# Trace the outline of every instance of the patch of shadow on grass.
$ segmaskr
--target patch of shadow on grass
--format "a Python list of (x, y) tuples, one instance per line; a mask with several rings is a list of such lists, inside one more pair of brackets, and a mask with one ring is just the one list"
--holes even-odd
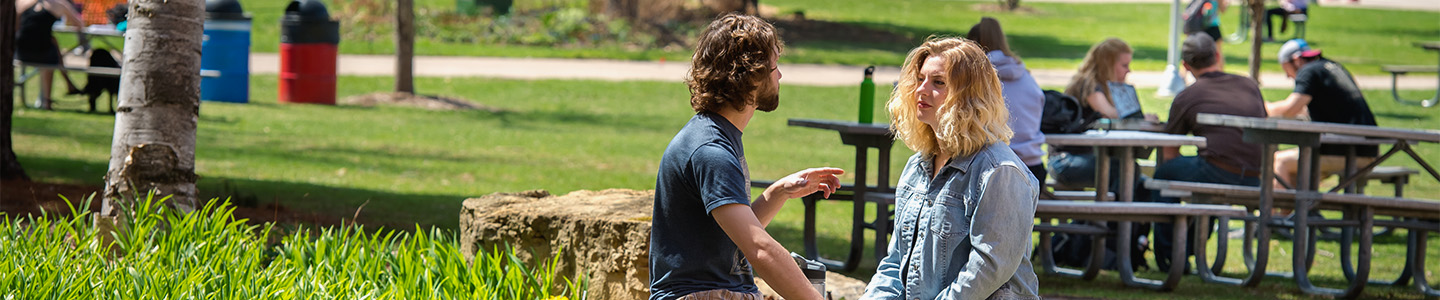
[(528, 129), (536, 129), (540, 127), (533, 124), (574, 124), (596, 126), (603, 126), (630, 131), (639, 131), (662, 132), (671, 131), (677, 128), (672, 119), (666, 118), (657, 118), (652, 115), (626, 114), (606, 114), (566, 110), (557, 111), (524, 111), (502, 112), (475, 112), (471, 115), (484, 119), (498, 119), (505, 128)]
[[(787, 43), (818, 49), (838, 51), (880, 51), (903, 55), (931, 36), (952, 37), (964, 37), (967, 32), (957, 31), (952, 28), (942, 29), (901, 25), (878, 22), (833, 22), (829, 21), (781, 19), (773, 21)], [(1011, 47), (1022, 58), (1027, 57), (1069, 59), (1083, 59), (1090, 47), (1102, 40), (1097, 40), (1079, 44), (1062, 42), (1053, 36), (1043, 35), (1006, 34)], [(1138, 47), (1131, 45), (1136, 60), (1166, 60), (1167, 49), (1156, 47)], [(968, 25), (956, 28), (967, 29)]]
[(462, 202), (467, 198), (480, 195), (409, 194), (361, 188), (329, 186), (307, 183), (228, 177), (210, 177), (202, 175), (197, 184), (202, 199), (225, 198), (243, 194), (247, 197), (254, 197), (258, 205), (277, 203), (289, 210), (345, 220), (355, 220), (368, 226), (382, 226), (392, 230), (411, 231), (418, 226), (423, 229), (435, 227), (445, 230), (458, 230), (458, 220)]
[[(291, 213), (306, 214), (310, 213), (335, 219), (356, 220), (369, 226), (383, 226), (394, 230), (409, 231), (415, 229), (417, 225), (421, 228), (437, 227), (445, 230), (457, 230), (459, 213), (464, 199), (480, 195), (410, 194), (360, 188), (328, 186), (306, 183), (201, 175), (197, 183), (200, 199), (243, 197), (254, 198), (256, 206), (263, 207), (271, 203), (279, 204)], [(21, 163), (33, 178), (54, 182), (63, 182), (90, 185), (104, 185), (103, 178), (107, 169), (107, 163), (44, 157), (20, 157)]]

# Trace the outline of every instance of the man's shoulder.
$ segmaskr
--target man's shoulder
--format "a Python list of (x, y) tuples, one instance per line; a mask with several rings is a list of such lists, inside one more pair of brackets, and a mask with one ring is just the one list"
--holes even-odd
[(1201, 101), (1209, 99), (1212, 100), (1228, 100), (1226, 99), (1216, 99), (1208, 96), (1219, 94), (1245, 93), (1247, 94), (1258, 92), (1259, 88), (1255, 81), (1243, 76), (1227, 73), (1219, 72), (1206, 74), (1194, 84), (1182, 91), (1176, 95), (1176, 101), (1188, 100)]

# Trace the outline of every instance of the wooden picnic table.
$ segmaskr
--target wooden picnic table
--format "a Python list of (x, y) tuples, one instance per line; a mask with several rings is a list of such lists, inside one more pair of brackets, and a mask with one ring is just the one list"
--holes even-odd
[[(857, 267), (863, 254), (865, 229), (875, 230), (874, 252), (878, 260), (887, 253), (888, 239), (890, 232), (890, 206), (894, 200), (894, 189), (890, 185), (890, 156), (894, 141), (887, 123), (862, 123), (847, 121), (807, 119), (789, 119), (787, 125), (792, 126), (831, 130), (839, 133), (841, 144), (855, 146), (855, 164), (853, 169), (848, 170), (856, 178), (851, 186), (843, 186), (828, 198), (821, 198), (818, 193), (802, 198), (805, 205), (803, 236), (806, 255), (826, 264), (829, 268), (850, 271)], [(816, 239), (816, 203), (823, 200), (848, 201), (853, 202), (852, 229), (848, 254), (841, 260), (826, 259), (820, 256)], [(878, 150), (877, 177), (871, 186), (869, 175), (869, 152), (872, 148)], [(866, 205), (871, 202), (876, 202), (876, 217), (872, 222), (865, 219)], [(770, 182), (756, 181), (752, 186), (761, 187), (768, 186)]]
[[(1292, 144), (1298, 147), (1299, 154), (1297, 178), (1295, 186), (1295, 213), (1292, 218), (1294, 229), (1294, 248), (1292, 253), (1293, 277), (1305, 293), (1345, 297), (1357, 297), (1368, 280), (1369, 248), (1370, 235), (1361, 235), (1360, 270), (1352, 278), (1350, 285), (1344, 289), (1323, 288), (1312, 284), (1308, 276), (1309, 261), (1313, 251), (1314, 240), (1310, 235), (1310, 211), (1315, 209), (1323, 197), (1318, 191), (1319, 173), (1319, 157), (1314, 151), (1321, 143), (1321, 136), (1326, 133), (1346, 135), (1383, 141), (1393, 141), (1392, 148), (1363, 168), (1343, 175), (1337, 190), (1349, 185), (1397, 152), (1406, 152), (1435, 179), (1440, 179), (1440, 174), (1410, 147), (1412, 142), (1440, 143), (1440, 132), (1432, 130), (1413, 130), (1360, 125), (1234, 116), (1202, 113), (1197, 116), (1197, 122), (1202, 124), (1240, 127), (1244, 132), (1243, 138), (1246, 142), (1261, 144), (1263, 151), (1258, 221), (1254, 222), (1257, 248), (1250, 266), (1251, 272), (1245, 279), (1230, 282), (1255, 287), (1264, 275), (1268, 257), (1269, 227), (1278, 220), (1271, 215), (1276, 192), (1270, 182), (1274, 181), (1274, 155), (1280, 144)], [(1359, 218), (1360, 224), (1373, 224), (1373, 214), (1369, 213), (1369, 207), (1361, 207), (1357, 217), (1347, 213), (1345, 218)], [(1348, 270), (1348, 253), (1343, 253), (1342, 266)], [(1421, 290), (1425, 292), (1429, 286), (1421, 286)], [(1353, 157), (1349, 161), (1346, 165), (1353, 165)], [(1362, 228), (1367, 233), (1370, 228)]]
[[(87, 48), (91, 47), (91, 42), (97, 38), (93, 37), (123, 37), (123, 33), (118, 30), (114, 24), (95, 24), (84, 27), (86, 36), (79, 36), (83, 39), (78, 40), (77, 46), (66, 52), (73, 52), (83, 46)], [(57, 21), (52, 27), (52, 31), (56, 32), (80, 34), (77, 26), (71, 26), (66, 24), (62, 21)], [(108, 39), (100, 39), (101, 42), (115, 50), (120, 50), (123, 48), (115, 45)]]
[[(1046, 142), (1051, 145), (1068, 146), (1094, 146), (1097, 159), (1096, 164), (1095, 186), (1097, 195), (1104, 195), (1111, 192), (1109, 187), (1110, 161), (1112, 156), (1118, 155), (1121, 162), (1120, 186), (1114, 193), (1118, 201), (1124, 203), (1132, 202), (1134, 198), (1136, 164), (1122, 162), (1132, 162), (1138, 157), (1148, 157), (1153, 148), (1162, 147), (1195, 146), (1205, 147), (1207, 138), (1201, 137), (1150, 132), (1121, 130), (1101, 131), (1092, 130), (1082, 134), (1046, 134)], [(1142, 278), (1138, 278), (1134, 275), (1129, 251), (1117, 251), (1118, 268), (1122, 281), (1127, 285), (1169, 290), (1175, 286), (1183, 272), (1183, 268), (1171, 268), (1169, 276), (1163, 281)], [(1117, 243), (1116, 249), (1129, 249), (1131, 241), (1131, 221), (1117, 220), (1120, 222), (1116, 233)], [(1095, 258), (1080, 275), (1087, 279), (1093, 278), (1100, 265)], [(1181, 256), (1183, 262), (1185, 232), (1177, 230), (1177, 237), (1182, 240), (1177, 242), (1173, 250)], [(1048, 240), (1042, 237), (1042, 248), (1048, 248)], [(1047, 264), (1046, 269), (1060, 269)], [(1062, 273), (1077, 273), (1072, 270), (1066, 270)], [(1185, 218), (1181, 217), (1178, 222), (1184, 222)], [(1097, 246), (1094, 251), (1104, 250)], [(1185, 226), (1175, 226), (1181, 230)]]
[[(1398, 92), (1398, 76), (1410, 73), (1437, 73), (1437, 81), (1440, 81), (1440, 60), (1437, 60), (1437, 65), (1432, 66), (1422, 65), (1386, 65), (1382, 66), (1382, 70), (1392, 73), (1392, 95), (1395, 101), (1404, 104), (1417, 104), (1423, 107), (1431, 107), (1440, 102), (1440, 90), (1437, 91), (1435, 96), (1429, 99), (1421, 100), (1409, 100), (1401, 98)], [(1411, 44), (1415, 46), (1430, 51), (1436, 51), (1440, 54), (1440, 41), (1419, 41)], [(1437, 89), (1440, 89), (1440, 85), (1437, 85)]]

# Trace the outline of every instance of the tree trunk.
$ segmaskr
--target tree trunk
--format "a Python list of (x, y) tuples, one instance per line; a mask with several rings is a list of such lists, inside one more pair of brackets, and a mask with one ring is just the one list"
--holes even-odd
[(396, 92), (401, 92), (415, 94), (413, 75), (414, 43), (414, 25), (413, 0), (397, 0), (396, 3), (397, 8), (395, 12), (397, 25), (396, 34), (396, 67), (395, 86)]
[(1261, 55), (1263, 18), (1265, 18), (1264, 5), (1264, 0), (1249, 0), (1247, 9), (1250, 9), (1252, 34), (1251, 45), (1251, 51), (1249, 59), (1249, 65), (1250, 77), (1260, 85), (1260, 75), (1259, 71), (1263, 56)]
[(172, 197), (165, 204), (182, 212), (192, 211), (197, 207), (194, 165), (195, 143), (199, 109), (200, 58), (203, 23), (204, 0), (131, 0), (124, 50), (124, 60), (115, 119), (115, 129), (101, 215), (102, 220), (115, 221), (125, 216), (123, 211), (136, 204), (136, 199), (153, 190), (157, 192), (156, 199), (165, 196)]
[[(0, 60), (8, 65), (0, 73), (0, 95), (4, 100), (0, 105), (0, 180), (29, 180), (13, 151), (12, 128), (12, 121), (14, 106), (14, 86), (15, 78), (13, 61), (14, 57), (16, 26), (17, 22), (15, 0), (0, 0)], [(22, 104), (25, 99), (21, 99)]]

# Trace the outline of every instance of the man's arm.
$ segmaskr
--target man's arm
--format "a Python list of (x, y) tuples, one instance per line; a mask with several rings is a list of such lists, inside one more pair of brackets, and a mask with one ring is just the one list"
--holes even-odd
[(843, 174), (844, 170), (836, 168), (813, 168), (800, 171), (782, 178), (766, 188), (757, 198), (752, 201), (751, 208), (755, 216), (760, 222), (762, 227), (767, 226), (787, 200), (802, 197), (817, 192), (823, 192), (826, 198), (837, 190), (840, 185), (837, 175)]
[(821, 295), (811, 286), (787, 250), (770, 236), (750, 208), (740, 204), (727, 204), (711, 210), (711, 215), (742, 252), (758, 273), (784, 299), (821, 299)]
[(1266, 103), (1267, 114), (1272, 117), (1279, 117), (1292, 118), (1300, 114), (1312, 99), (1310, 95), (1292, 92), (1286, 99), (1276, 102)]
[(43, 5), (46, 11), (57, 17), (65, 19), (66, 24), (76, 26), (78, 31), (82, 31), (84, 29), (79, 27), (83, 27), (81, 18), (78, 12), (67, 1), (53, 0), (41, 0), (39, 5)]

